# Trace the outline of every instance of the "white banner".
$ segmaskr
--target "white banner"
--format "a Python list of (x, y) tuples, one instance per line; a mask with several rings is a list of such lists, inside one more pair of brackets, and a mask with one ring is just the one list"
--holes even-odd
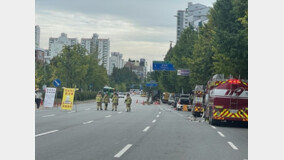
[(56, 90), (56, 88), (46, 88), (45, 96), (44, 101), (44, 107), (53, 107), (54, 103), (55, 96)]

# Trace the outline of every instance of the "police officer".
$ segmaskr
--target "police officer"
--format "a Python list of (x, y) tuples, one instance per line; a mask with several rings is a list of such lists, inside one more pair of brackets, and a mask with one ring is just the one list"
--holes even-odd
[(103, 99), (105, 104), (105, 110), (107, 110), (108, 104), (110, 101), (110, 97), (109, 99), (108, 93), (106, 93)]
[(125, 100), (127, 112), (130, 112), (131, 111), (131, 107), (130, 106), (132, 102), (132, 100), (129, 93), (128, 92), (126, 99)]
[(116, 92), (113, 96), (112, 101), (112, 111), (115, 111), (113, 110), (117, 111), (118, 101), (118, 95)]
[(102, 110), (102, 98), (101, 91), (97, 94), (96, 98), (97, 106), (97, 110), (100, 110), (98, 109)]

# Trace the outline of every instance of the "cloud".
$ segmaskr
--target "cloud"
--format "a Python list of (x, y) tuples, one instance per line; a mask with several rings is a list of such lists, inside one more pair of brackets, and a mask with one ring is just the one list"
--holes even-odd
[[(66, 33), (69, 38), (76, 38), (80, 41), (81, 38), (91, 38), (93, 33), (98, 33), (100, 38), (110, 38), (111, 44), (111, 51), (117, 51), (123, 53), (125, 59), (138, 57), (142, 55), (149, 61), (159, 58), (161, 60), (163, 55), (167, 52), (169, 44), (169, 40), (173, 40), (175, 37), (175, 32), (172, 28), (162, 27), (153, 27), (139, 26), (126, 19), (115, 17), (117, 16), (105, 15), (98, 15), (92, 16), (79, 13), (72, 13), (53, 11), (48, 11), (44, 10), (36, 13), (36, 22), (41, 28), (41, 47), (47, 49), (49, 37), (59, 37), (62, 32)], [(142, 56), (139, 58), (143, 58)]]

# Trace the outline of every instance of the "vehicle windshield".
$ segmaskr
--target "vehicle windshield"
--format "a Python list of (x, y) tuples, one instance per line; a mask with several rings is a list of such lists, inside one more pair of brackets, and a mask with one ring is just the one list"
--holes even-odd
[(180, 99), (180, 104), (189, 104), (189, 99)]

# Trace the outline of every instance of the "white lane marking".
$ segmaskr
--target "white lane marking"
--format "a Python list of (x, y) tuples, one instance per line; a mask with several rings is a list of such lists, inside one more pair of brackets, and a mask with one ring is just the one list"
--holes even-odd
[(217, 132), (220, 136), (225, 137), (224, 133), (223, 135), (222, 132), (217, 131)]
[(53, 133), (59, 131), (57, 130), (54, 130), (50, 131), (42, 133), (35, 135), (35, 137), (36, 137), (48, 134)]
[(232, 142), (228, 142), (228, 143), (234, 150), (238, 150), (238, 149)]
[(147, 132), (147, 131), (150, 127), (151, 126), (147, 126), (143, 131), (143, 132)]
[(71, 112), (66, 112), (69, 113), (74, 113), (76, 111), (69, 111)]
[(113, 116), (111, 115), (106, 115), (108, 116), (104, 116), (107, 118)]
[(119, 114), (123, 112), (121, 112), (121, 111), (117, 113)]
[(158, 118), (159, 116), (160, 115), (155, 116)]
[(41, 117), (50, 117), (55, 116), (55, 114), (52, 114), (43, 116)]
[(154, 123), (156, 122), (156, 119), (155, 119), (151, 122)]
[(93, 119), (92, 121), (84, 122), (82, 123), (84, 124), (88, 124), (93, 122)]
[(216, 127), (214, 126), (210, 126), (214, 129), (216, 129)]
[(88, 109), (84, 109), (86, 110), (90, 110), (90, 108), (86, 108)]
[(127, 145), (113, 157), (117, 158), (120, 158), (132, 145), (133, 144), (127, 144)]
[(161, 114), (161, 112), (158, 113)]

